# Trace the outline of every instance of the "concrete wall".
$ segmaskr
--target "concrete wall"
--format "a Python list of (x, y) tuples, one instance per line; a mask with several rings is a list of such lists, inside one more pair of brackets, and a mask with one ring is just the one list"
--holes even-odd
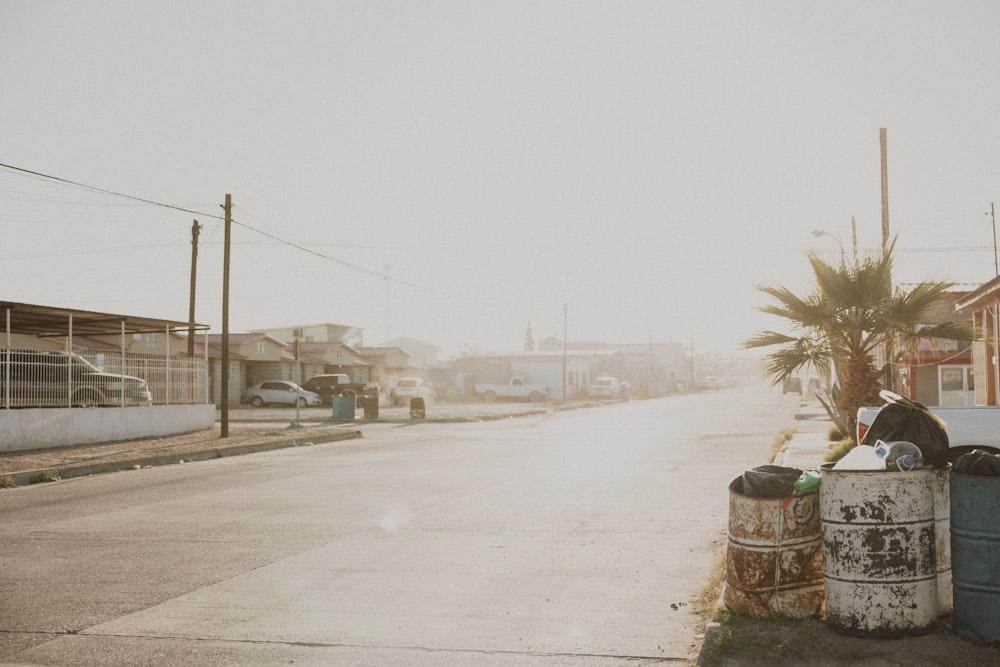
[(51, 448), (77, 444), (88, 444), (164, 436), (213, 428), (217, 411), (213, 404), (199, 404), (117, 408), (74, 408), (18, 409), (0, 410), (0, 452), (9, 452)]

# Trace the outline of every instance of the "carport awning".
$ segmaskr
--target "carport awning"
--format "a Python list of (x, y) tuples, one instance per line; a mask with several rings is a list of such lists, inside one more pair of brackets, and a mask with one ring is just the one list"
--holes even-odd
[(121, 334), (124, 329), (124, 334), (147, 333), (192, 329), (199, 330), (208, 330), (208, 325), (180, 321), (115, 314), (4, 301), (0, 301), (0, 333), (34, 334), (41, 337), (70, 335), (70, 326), (74, 336)]

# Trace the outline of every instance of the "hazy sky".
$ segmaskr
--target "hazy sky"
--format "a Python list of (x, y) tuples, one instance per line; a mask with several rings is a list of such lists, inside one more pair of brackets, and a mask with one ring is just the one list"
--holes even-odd
[(990, 203), (1000, 199), (1000, 2), (519, 2), (57, 1), (0, 0), (0, 163), (198, 212), (154, 206), (0, 169), (0, 299), (187, 320), (192, 219), (202, 222), (196, 319), (221, 331), (224, 194), (234, 198), (230, 330), (330, 322), (365, 327), (367, 345), (404, 335), (438, 344), (447, 352), (520, 350), (529, 321), (537, 340), (563, 333), (565, 304), (570, 340), (614, 342), (683, 341), (702, 351), (734, 352), (753, 333), (782, 323), (755, 310), (768, 301), (755, 285), (785, 285), (804, 292), (812, 283), (805, 252), (816, 248), (831, 261), (852, 250), (851, 217), (862, 251), (881, 243), (879, 128), (887, 128), (890, 226), (899, 236), (895, 277), (900, 283), (936, 278), (979, 284), (995, 276)]

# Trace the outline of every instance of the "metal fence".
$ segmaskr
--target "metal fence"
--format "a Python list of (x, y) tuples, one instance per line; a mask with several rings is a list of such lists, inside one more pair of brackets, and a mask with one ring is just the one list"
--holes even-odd
[(166, 357), (161, 355), (124, 354), (114, 351), (97, 352), (85, 351), (68, 355), (61, 351), (32, 349), (0, 349), (0, 407), (59, 407), (124, 406), (159, 404), (203, 404), (209, 402), (207, 360)]

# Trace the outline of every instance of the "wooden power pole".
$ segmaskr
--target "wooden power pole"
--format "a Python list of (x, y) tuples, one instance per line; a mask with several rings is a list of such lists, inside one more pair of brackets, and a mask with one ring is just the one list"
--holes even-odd
[(222, 298), (222, 348), (221, 361), (222, 367), (219, 373), (221, 385), (221, 437), (226, 439), (229, 435), (228, 423), (229, 411), (229, 301), (230, 254), (231, 242), (231, 195), (227, 193), (225, 197), (224, 211), (225, 215), (224, 258), (223, 293)]
[(888, 191), (887, 168), (887, 128), (880, 128), (881, 175), (882, 218), (882, 247), (884, 251), (888, 247), (889, 241), (889, 210)]
[(190, 273), (189, 316), (187, 351), (189, 360), (194, 359), (195, 313), (198, 242), (200, 230), (200, 226), (197, 220), (194, 220), (192, 227), (192, 251)]

